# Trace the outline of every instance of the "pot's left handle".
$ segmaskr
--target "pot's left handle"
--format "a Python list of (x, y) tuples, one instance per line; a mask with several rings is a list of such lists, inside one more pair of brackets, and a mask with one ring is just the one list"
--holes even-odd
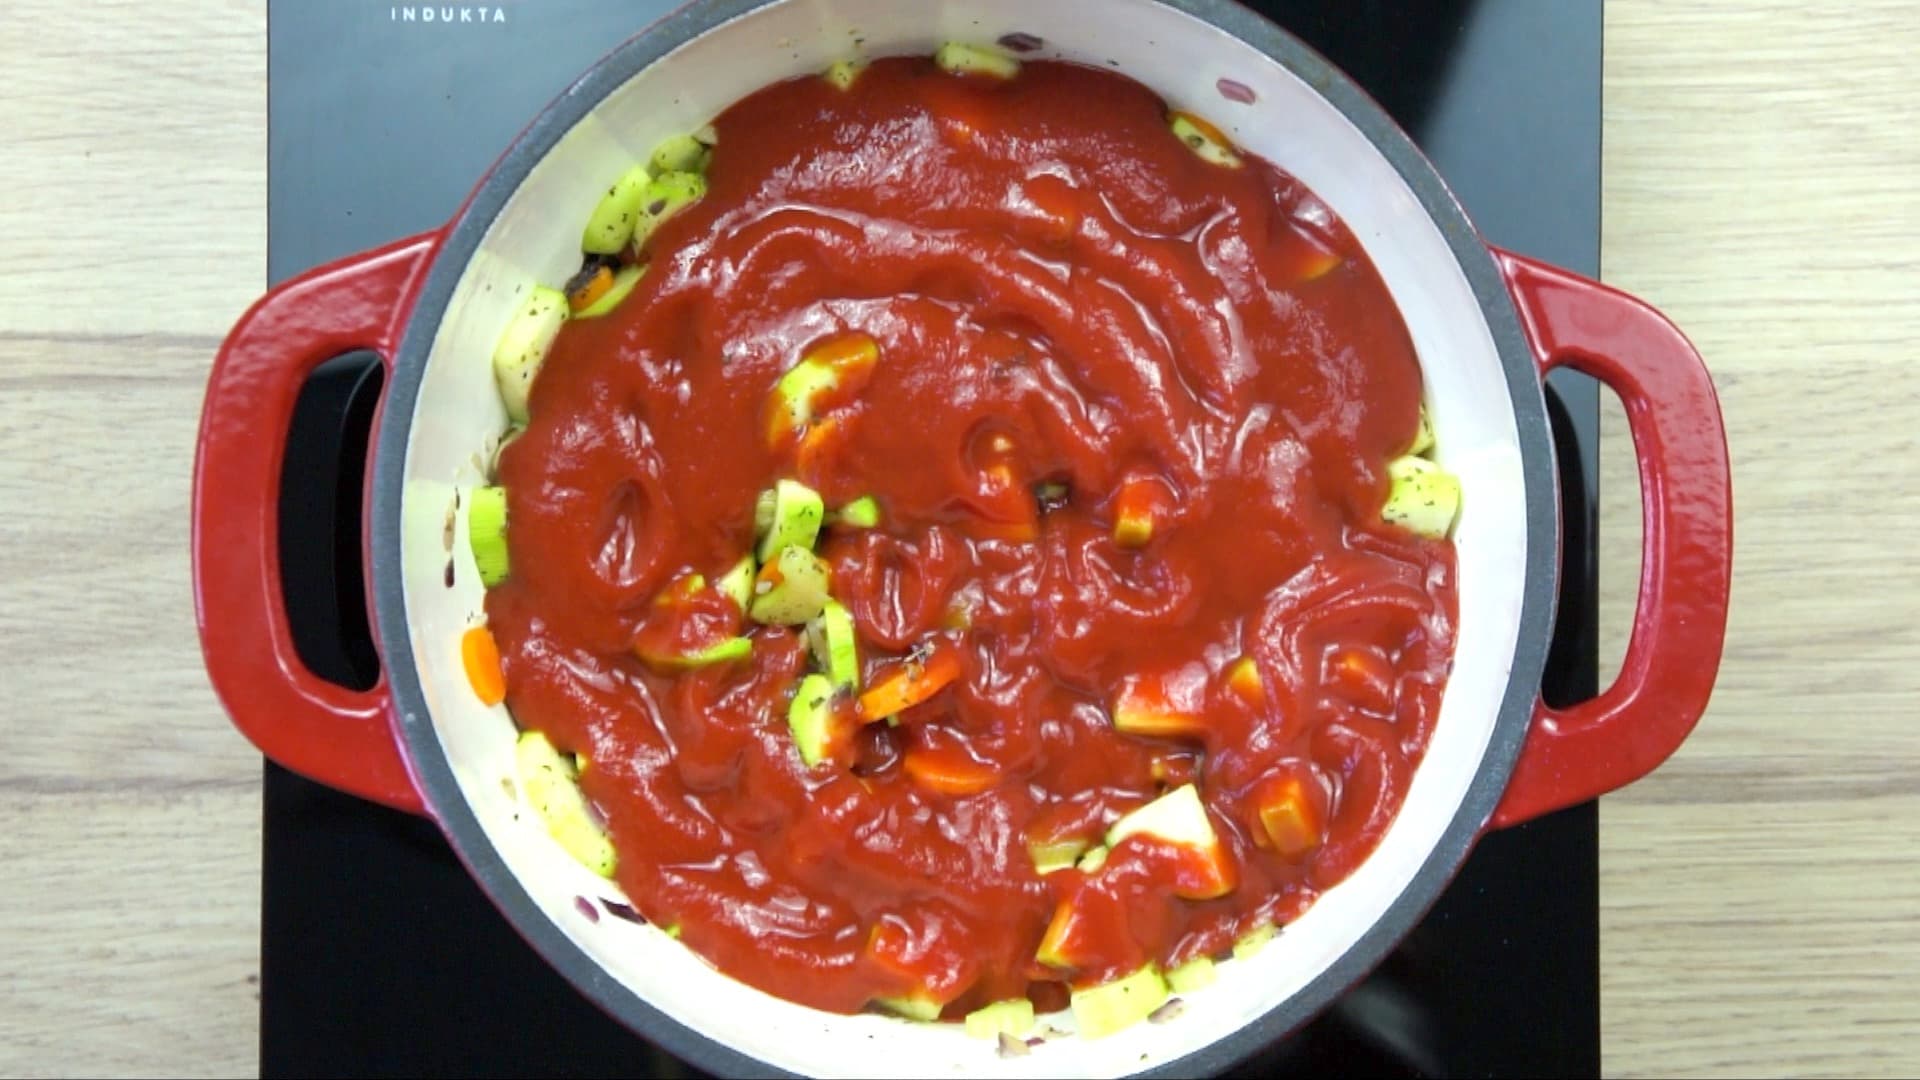
[(197, 623), (211, 682), (235, 724), (265, 755), (289, 769), (329, 786), (406, 811), (425, 812), (393, 730), (386, 683), (364, 692), (346, 689), (314, 676), (298, 657), (286, 614), (278, 555), (278, 512), (282, 464), (296, 399), (306, 378), (319, 364), (351, 352), (370, 349), (390, 364), (407, 311), (441, 237), (437, 232), (401, 241), (293, 278), (258, 301), (229, 333), (214, 363), (205, 399), (195, 462), (192, 518), (192, 552)]

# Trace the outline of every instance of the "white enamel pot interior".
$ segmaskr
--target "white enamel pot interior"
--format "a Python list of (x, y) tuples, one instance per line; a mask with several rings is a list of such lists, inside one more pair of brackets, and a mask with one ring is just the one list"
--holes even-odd
[[(1388, 953), (1434, 899), (1471, 847), (1504, 787), (1527, 726), (1550, 631), (1558, 541), (1554, 476), (1539, 378), (1494, 261), (1431, 169), (1370, 100), (1296, 41), (1237, 6), (1216, 0), (941, 0), (728, 0), (690, 5), (617, 49), (537, 119), (500, 161), (446, 235), (395, 362), (376, 453), (370, 541), (378, 628), (410, 766), (430, 807), (476, 878), (535, 948), (591, 998), (655, 1043), (716, 1073), (979, 1076), (1187, 1074), (1221, 1068), (1304, 1022)], [(849, 55), (927, 54), (945, 39), (992, 41), (1015, 31), (1041, 39), (1038, 55), (1119, 68), (1171, 102), (1211, 118), (1238, 142), (1302, 179), (1351, 226), (1390, 287), (1421, 356), (1443, 464), (1461, 477), (1466, 495), (1457, 531), (1460, 609), (1455, 665), (1430, 745), (1397, 819), (1372, 857), (1257, 955), (1222, 964), (1216, 984), (1190, 995), (1180, 1016), (1097, 1040), (1065, 1038), (1010, 1059), (952, 1026), (823, 1013), (774, 998), (719, 973), (656, 928), (581, 912), (575, 898), (619, 898), (619, 892), (566, 857), (509, 789), (514, 730), (505, 709), (481, 707), (465, 682), (457, 642), (483, 604), (460, 524), (456, 586), (445, 586), (444, 518), (456, 490), (484, 483), (485, 456), (506, 424), (488, 362), (518, 289), (562, 282), (579, 266), (579, 225), (609, 181), (664, 136), (697, 128), (737, 99), (773, 80), (816, 72)], [(1254, 91), (1247, 105), (1221, 95), (1223, 77)]]

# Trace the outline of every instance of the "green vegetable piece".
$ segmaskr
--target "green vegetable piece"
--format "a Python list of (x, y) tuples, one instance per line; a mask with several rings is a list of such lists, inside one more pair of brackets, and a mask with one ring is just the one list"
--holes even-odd
[(827, 70), (824, 76), (828, 82), (843, 92), (851, 89), (853, 85), (866, 66), (863, 62), (844, 60), (832, 64)]
[[(827, 564), (805, 548), (790, 545), (780, 550), (772, 567), (763, 569), (761, 577), (755, 584), (755, 595), (747, 612), (753, 620), (765, 624), (798, 626), (820, 616), (829, 598), (831, 572)], [(769, 585), (767, 569), (777, 572), (778, 580)]]
[(528, 420), (528, 401), (532, 386), (558, 333), (568, 318), (568, 301), (560, 291), (543, 286), (535, 286), (527, 299), (511, 318), (498, 341), (493, 356), (493, 367), (500, 395), (510, 418), (523, 426)]
[(1071, 995), (1071, 1008), (1080, 1037), (1090, 1039), (1100, 1038), (1127, 1028), (1149, 1016), (1167, 1000), (1170, 992), (1166, 981), (1154, 965), (1150, 964), (1122, 978), (1094, 987), (1074, 990)]
[(679, 172), (704, 174), (710, 161), (711, 153), (710, 147), (702, 142), (693, 134), (679, 134), (664, 139), (654, 148), (649, 160), (649, 164), (654, 174), (659, 175)]
[(1029, 851), (1037, 873), (1043, 875), (1074, 866), (1076, 861), (1089, 850), (1089, 842), (1084, 839), (1073, 838), (1042, 843), (1028, 843)]
[(640, 217), (640, 208), (652, 178), (645, 166), (635, 165), (614, 182), (594, 209), (583, 232), (582, 251), (592, 254), (610, 255), (620, 252), (630, 241)]
[(487, 472), (490, 478), (497, 478), (499, 473), (501, 457), (508, 446), (525, 433), (525, 427), (516, 424), (509, 427), (502, 435), (491, 454), (488, 463)]
[(1390, 490), (1381, 512), (1382, 519), (1405, 528), (1423, 537), (1443, 540), (1452, 529), (1460, 508), (1461, 490), (1459, 479), (1431, 461), (1414, 455), (1406, 455), (1388, 463)]
[(685, 655), (660, 658), (654, 658), (657, 666), (671, 670), (683, 671), (738, 661), (750, 657), (752, 650), (752, 640), (746, 637), (734, 636)]
[(468, 535), (470, 549), (483, 587), (491, 588), (506, 580), (510, 572), (510, 560), (506, 536), (507, 514), (506, 491), (503, 486), (478, 487), (469, 492)]
[(788, 720), (791, 737), (803, 763), (811, 768), (826, 760), (831, 752), (835, 726), (832, 705), (834, 691), (826, 676), (810, 673), (801, 680), (789, 708)]
[(1108, 845), (1103, 844), (1092, 847), (1081, 857), (1076, 865), (1082, 873), (1090, 875), (1097, 873), (1104, 867), (1111, 850)]
[(775, 489), (770, 488), (761, 492), (756, 501), (754, 515), (755, 544), (764, 540), (773, 523), (776, 501)]
[(852, 693), (859, 689), (860, 673), (854, 622), (851, 615), (844, 606), (829, 598), (823, 606), (820, 616), (807, 624), (808, 641), (817, 665), (829, 678), (836, 689)]
[(1428, 411), (1423, 403), (1419, 410), (1416, 436), (1412, 445), (1407, 452), (1411, 455), (1424, 455), (1435, 445), (1435, 436)]
[(574, 315), (575, 319), (589, 319), (604, 316), (616, 308), (636, 287), (647, 272), (647, 265), (641, 264), (623, 267), (614, 273), (613, 283), (605, 293), (588, 306)]
[(1173, 113), (1169, 120), (1171, 132), (1207, 163), (1226, 168), (1239, 168), (1243, 163), (1241, 158), (1219, 130), (1203, 120), (1186, 113)]
[(1020, 68), (1019, 60), (993, 47), (949, 41), (943, 44), (935, 54), (935, 61), (941, 69), (953, 74), (977, 74), (1003, 79), (1011, 79), (1018, 75)]
[(716, 587), (721, 594), (733, 600), (743, 614), (747, 611), (753, 597), (754, 582), (757, 568), (753, 556), (744, 556), (717, 581)]
[(1199, 956), (1171, 970), (1166, 976), (1169, 987), (1173, 993), (1190, 993), (1209, 985), (1216, 979), (1216, 968), (1212, 959), (1205, 956)]
[(1232, 948), (1234, 958), (1244, 960), (1256, 954), (1276, 936), (1276, 929), (1271, 923), (1256, 928), (1236, 940)]
[(562, 756), (544, 734), (534, 730), (522, 733), (516, 744), (516, 766), (523, 791), (555, 840), (576, 860), (599, 875), (612, 878), (616, 863), (616, 855), (603, 827), (596, 821), (577, 782), (578, 770), (574, 759)]
[(964, 1022), (965, 1033), (970, 1037), (993, 1040), (1003, 1034), (1016, 1038), (1022, 1037), (1035, 1025), (1035, 1012), (1031, 1001), (1025, 998), (1016, 998), (992, 1003), (968, 1014)]
[(663, 933), (671, 939), (678, 940), (681, 938), (681, 928), (680, 924), (676, 923), (663, 927)]
[(681, 171), (668, 173), (654, 178), (648, 185), (641, 203), (632, 242), (636, 248), (643, 247), (656, 229), (669, 218), (705, 196), (707, 189), (707, 180), (701, 174)]
[(877, 501), (871, 496), (863, 496), (848, 503), (839, 509), (834, 518), (836, 524), (854, 528), (872, 528), (878, 525), (880, 517), (880, 511)]
[(809, 487), (796, 481), (783, 479), (777, 482), (773, 491), (773, 508), (757, 554), (762, 563), (772, 560), (781, 549), (791, 546), (809, 550), (814, 546), (824, 515), (824, 504), (820, 495)]
[(889, 1011), (908, 1019), (925, 1022), (938, 1021), (943, 1007), (942, 1003), (924, 996), (915, 995), (903, 997), (884, 997), (874, 999), (876, 1004)]
[(1121, 817), (1108, 831), (1105, 842), (1111, 847), (1136, 834), (1145, 834), (1177, 846), (1190, 849), (1208, 849), (1218, 844), (1218, 837), (1199, 797), (1197, 788), (1190, 782)]

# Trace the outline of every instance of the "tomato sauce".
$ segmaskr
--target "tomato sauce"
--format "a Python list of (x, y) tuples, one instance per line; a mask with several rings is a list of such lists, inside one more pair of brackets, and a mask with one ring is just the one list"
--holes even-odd
[[(949, 75), (922, 58), (877, 61), (845, 92), (816, 77), (768, 86), (718, 116), (708, 195), (652, 234), (647, 277), (614, 314), (565, 326), (533, 390), (530, 427), (501, 456), (514, 570), (486, 601), (516, 719), (591, 760), (581, 784), (608, 824), (631, 902), (729, 975), (789, 999), (838, 1012), (921, 991), (947, 1003), (947, 1016), (1022, 993), (1057, 1007), (1065, 988), (1222, 950), (1245, 931), (1294, 917), (1368, 855), (1397, 811), (1428, 740), (1451, 657), (1456, 604), (1452, 546), (1379, 524), (1388, 461), (1410, 447), (1422, 382), (1411, 339), (1386, 289), (1349, 230), (1298, 181), (1257, 157), (1232, 170), (1205, 162), (1169, 132), (1167, 104), (1117, 72), (1032, 61), (1011, 81)], [(810, 662), (802, 632), (749, 624), (750, 660), (669, 672), (638, 660), (635, 642), (697, 636), (725, 607), (662, 630), (656, 598), (697, 572), (711, 581), (753, 548), (755, 497), (780, 477), (799, 477), (834, 507), (871, 495), (883, 510), (877, 528), (827, 527), (817, 548), (855, 621), (867, 683), (936, 637), (956, 647), (961, 675), (894, 725), (863, 725), (843, 760), (803, 767), (786, 726), (788, 703)], [(1233, 888), (1213, 900), (1181, 899), (1190, 853), (1140, 837), (1117, 845), (1099, 870), (1036, 871), (1029, 843), (1100, 836), (1118, 816), (1187, 781), (1196, 783), (1228, 858)], [(770, 388), (807, 351), (856, 331), (879, 343), (872, 375), (804, 452), (765, 439)], [(1111, 710), (1124, 693), (1139, 693), (1185, 718), (1164, 737), (1117, 732)], [(1071, 967), (1038, 964), (1035, 950), (1058, 907), (1072, 900)], [(1149, 508), (1155, 527), (1140, 547), (1116, 544), (1115, 518), (1128, 500)], [(1306, 816), (1263, 827), (1262, 797), (1282, 786)]]

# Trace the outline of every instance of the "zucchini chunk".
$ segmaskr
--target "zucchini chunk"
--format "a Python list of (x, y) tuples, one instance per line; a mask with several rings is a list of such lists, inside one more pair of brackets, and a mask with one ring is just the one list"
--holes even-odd
[(610, 255), (619, 253), (632, 239), (643, 200), (652, 177), (644, 166), (635, 165), (614, 182), (593, 210), (583, 232), (581, 248), (587, 254)]
[(722, 594), (732, 600), (744, 615), (752, 600), (756, 570), (755, 559), (749, 555), (744, 557), (717, 580), (716, 587)]
[(1187, 112), (1174, 112), (1168, 117), (1171, 131), (1198, 156), (1207, 163), (1226, 168), (1240, 168), (1244, 161), (1222, 131), (1206, 120)]
[(1155, 965), (1149, 964), (1132, 973), (1102, 985), (1071, 991), (1071, 1007), (1079, 1034), (1088, 1039), (1100, 1038), (1127, 1028), (1149, 1016), (1167, 1000), (1170, 987)]
[(1460, 508), (1461, 490), (1458, 478), (1431, 461), (1413, 454), (1395, 459), (1387, 465), (1391, 488), (1381, 512), (1382, 519), (1430, 539), (1445, 539), (1451, 531)]
[(528, 421), (528, 402), (532, 386), (561, 328), (568, 319), (569, 305), (566, 297), (559, 290), (536, 285), (527, 299), (509, 321), (495, 347), (493, 365), (498, 389), (509, 416), (516, 424), (523, 425)]
[(789, 731), (795, 747), (803, 763), (811, 769), (831, 757), (834, 745), (839, 739), (839, 726), (833, 710), (834, 691), (826, 676), (810, 673), (801, 680), (789, 708), (788, 717)]
[(852, 528), (874, 528), (879, 524), (880, 511), (877, 501), (871, 496), (862, 496), (842, 506), (834, 515), (833, 523)]
[(842, 60), (830, 65), (823, 77), (832, 85), (843, 92), (850, 90), (866, 66), (862, 61)]
[(678, 172), (704, 174), (711, 160), (711, 148), (693, 134), (678, 134), (664, 139), (654, 148), (649, 160), (649, 164), (654, 174), (659, 175)]
[(637, 249), (644, 248), (651, 235), (662, 223), (705, 196), (707, 189), (706, 178), (696, 172), (669, 172), (653, 178), (648, 184), (640, 204), (631, 243)]
[(1032, 1002), (1025, 998), (1015, 998), (992, 1003), (970, 1013), (964, 1019), (964, 1030), (969, 1037), (993, 1040), (1003, 1034), (1017, 1038), (1023, 1037), (1034, 1025), (1036, 1017)]
[(469, 510), (468, 522), (469, 546), (483, 587), (491, 588), (506, 580), (510, 572), (510, 560), (506, 537), (507, 509), (505, 488), (498, 486), (474, 488), (468, 496)]
[(1215, 980), (1216, 972), (1213, 960), (1206, 956), (1199, 956), (1169, 971), (1166, 976), (1169, 987), (1173, 993), (1190, 993), (1211, 984)]
[(1005, 80), (1015, 78), (1021, 69), (1019, 61), (994, 47), (950, 41), (940, 46), (935, 55), (936, 64), (947, 73), (963, 75), (982, 75)]
[(831, 571), (827, 564), (804, 547), (789, 546), (780, 550), (775, 560), (762, 567), (755, 584), (755, 595), (747, 612), (754, 621), (766, 624), (798, 626), (820, 616), (829, 598)]
[(854, 622), (848, 609), (830, 598), (824, 604), (820, 615), (807, 624), (808, 641), (817, 664), (838, 691), (854, 692), (859, 688), (860, 672)]
[(796, 481), (783, 479), (777, 482), (773, 490), (772, 504), (758, 554), (760, 562), (771, 562), (783, 548), (793, 547), (810, 550), (815, 544), (824, 515), (824, 503), (820, 495), (812, 489)]
[(577, 861), (603, 877), (613, 877), (616, 861), (615, 852), (603, 827), (596, 821), (577, 782), (578, 773), (573, 759), (561, 755), (544, 734), (534, 730), (522, 733), (516, 744), (516, 765), (523, 791), (546, 825), (549, 834)]
[(1108, 831), (1105, 841), (1109, 847), (1117, 847), (1122, 841), (1137, 835), (1152, 838), (1181, 849), (1193, 862), (1184, 868), (1174, 893), (1187, 899), (1201, 900), (1219, 897), (1230, 891), (1235, 883), (1234, 868), (1229, 853), (1217, 834), (1194, 785), (1188, 783), (1121, 817)]

